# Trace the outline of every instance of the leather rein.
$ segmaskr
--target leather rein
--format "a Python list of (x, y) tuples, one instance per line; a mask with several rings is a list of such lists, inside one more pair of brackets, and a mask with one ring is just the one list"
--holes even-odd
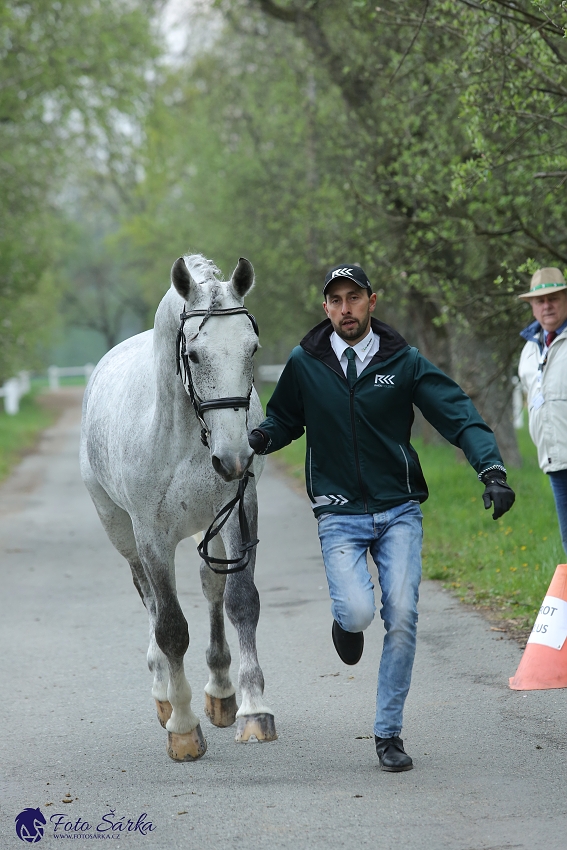
[[(252, 540), (244, 507), (244, 495), (249, 478), (254, 476), (248, 470), (239, 482), (236, 496), (225, 505), (216, 515), (197, 548), (200, 555), (209, 568), (217, 574), (225, 575), (242, 571), (247, 567), (250, 559), (250, 551), (259, 543), (258, 539)], [(259, 335), (258, 325), (253, 315), (244, 307), (235, 308), (183, 311), (180, 315), (180, 325), (178, 329), (176, 341), (176, 375), (180, 375), (189, 395), (197, 419), (201, 427), (201, 441), (204, 447), (209, 447), (208, 439), (210, 432), (203, 416), (204, 411), (218, 409), (249, 409), (252, 385), (247, 397), (226, 397), (203, 401), (196, 391), (192, 377), (184, 327), (186, 320), (195, 316), (202, 316), (203, 320), (192, 339), (196, 337), (208, 319), (212, 316), (243, 314), (247, 315), (252, 324), (255, 334)], [(233, 559), (219, 559), (208, 554), (208, 547), (212, 539), (217, 535), (228, 520), (236, 505), (238, 505), (240, 536), (241, 534), (241, 557)], [(242, 564), (238, 564), (246, 554), (246, 561)], [(214, 567), (213, 564), (225, 565), (225, 568)]]

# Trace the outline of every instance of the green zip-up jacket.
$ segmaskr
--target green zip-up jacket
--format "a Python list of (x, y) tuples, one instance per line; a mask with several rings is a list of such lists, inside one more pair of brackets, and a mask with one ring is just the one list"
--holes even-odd
[(292, 352), (267, 407), (267, 416), (258, 428), (270, 439), (263, 455), (276, 451), (306, 433), (307, 446), (305, 468), (307, 490), (316, 516), (324, 512), (347, 514), (379, 513), (413, 499), (423, 503), (429, 494), (417, 454), (410, 442), (414, 403), (428, 420), (451, 444), (461, 448), (478, 475), (492, 467), (504, 468), (493, 433), (481, 417), (470, 399), (457, 384), (407, 343), (399, 333), (380, 321), (371, 318), (372, 328), (380, 337), (380, 348), (351, 389), (330, 343), (332, 325), (328, 319), (312, 329)]

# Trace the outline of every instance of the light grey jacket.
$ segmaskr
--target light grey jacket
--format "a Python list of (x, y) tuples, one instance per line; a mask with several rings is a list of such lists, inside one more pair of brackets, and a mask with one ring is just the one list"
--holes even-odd
[[(563, 330), (548, 349), (546, 358), (542, 353), (538, 341), (538, 323), (533, 322), (522, 334), (528, 341), (522, 351), (518, 372), (524, 392), (527, 396), (530, 435), (538, 451), (538, 462), (543, 472), (547, 473), (567, 469), (567, 329)], [(537, 380), (541, 373), (541, 381)]]

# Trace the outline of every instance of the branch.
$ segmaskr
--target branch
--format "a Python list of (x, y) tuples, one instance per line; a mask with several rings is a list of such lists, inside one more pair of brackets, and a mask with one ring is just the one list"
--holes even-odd
[(279, 6), (271, 0), (253, 0), (262, 10), (266, 14), (281, 21), (294, 24), (299, 34), (310, 47), (317, 61), (325, 66), (333, 83), (338, 87), (348, 107), (358, 115), (361, 111), (365, 121), (372, 87), (372, 80), (365, 81), (362, 76), (355, 73), (344, 74), (342, 70), (344, 66), (344, 58), (342, 54), (334, 51), (313, 11), (313, 6), (308, 12), (296, 8), (286, 9)]
[(534, 174), (534, 179), (550, 178), (561, 177), (567, 177), (567, 171), (554, 171), (550, 172), (539, 172)]
[(269, 16), (288, 23), (298, 23), (301, 13), (298, 9), (292, 8), (283, 8), (279, 6), (271, 0), (256, 0), (263, 12)]
[(517, 210), (514, 210), (515, 215), (521, 228), (525, 235), (539, 246), (549, 252), (553, 256), (565, 263), (567, 263), (567, 254), (562, 252), (530, 230), (530, 229), (523, 221)]
[(489, 14), (496, 14), (500, 17), (512, 21), (517, 24), (523, 24), (539, 28), (541, 24), (545, 24), (545, 28), (557, 35), (563, 36), (563, 28), (555, 24), (551, 21), (539, 18), (518, 7), (517, 5), (505, 2), (505, 0), (491, 0), (496, 4), (505, 8), (512, 12), (516, 12), (523, 16), (522, 20), (513, 15), (495, 11), (486, 5), (480, 5), (470, 0), (458, 0), (464, 5), (475, 10)]
[(414, 45), (416, 40), (420, 33), (429, 7), (429, 0), (425, 0), (425, 3), (423, 13), (417, 29), (408, 47), (404, 53), (396, 69), (388, 81), (392, 83)]

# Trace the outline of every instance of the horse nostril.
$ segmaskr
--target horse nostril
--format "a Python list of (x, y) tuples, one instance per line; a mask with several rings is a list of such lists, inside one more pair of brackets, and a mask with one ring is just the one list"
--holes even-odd
[(230, 471), (225, 467), (220, 458), (219, 459), (216, 455), (212, 455), (212, 461), (213, 467), (218, 474), (226, 481), (231, 481), (233, 476)]

